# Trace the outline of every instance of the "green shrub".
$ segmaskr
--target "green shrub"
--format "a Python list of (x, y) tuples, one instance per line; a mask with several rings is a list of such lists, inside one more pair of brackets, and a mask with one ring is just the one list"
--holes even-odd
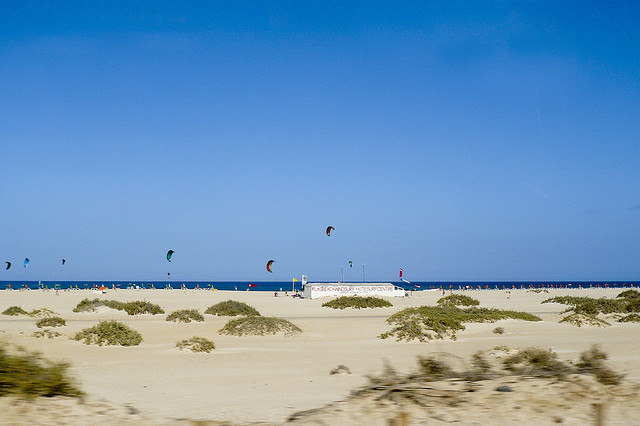
[(442, 339), (448, 336), (455, 340), (457, 332), (465, 329), (463, 323), (473, 323), (492, 322), (503, 319), (517, 319), (529, 321), (540, 321), (540, 318), (532, 314), (517, 311), (493, 309), (477, 307), (459, 308), (449, 305), (441, 306), (424, 306), (404, 309), (388, 318), (386, 322), (394, 326), (391, 330), (380, 335), (384, 339), (394, 336), (398, 340), (411, 340), (416, 339), (422, 342), (434, 339)]
[(571, 306), (566, 312), (574, 311), (563, 318), (560, 322), (566, 322), (573, 325), (580, 326), (584, 325), (601, 326), (608, 326), (610, 324), (596, 316), (600, 314), (615, 314), (636, 313), (640, 312), (640, 302), (639, 293), (635, 290), (627, 290), (619, 293), (616, 299), (600, 298), (596, 299), (585, 297), (560, 296), (548, 299), (541, 303), (547, 303), (553, 302)]
[(94, 312), (98, 307), (105, 306), (114, 309), (122, 310), (122, 302), (111, 300), (105, 300), (96, 298), (92, 300), (88, 299), (84, 299), (77, 304), (73, 311), (77, 313), (80, 312)]
[(230, 320), (223, 328), (219, 330), (219, 334), (223, 334), (240, 336), (247, 335), (272, 335), (282, 331), (286, 334), (293, 333), (298, 333), (302, 331), (299, 327), (284, 319), (269, 317), (248, 316), (246, 317)]
[(440, 298), (437, 302), (438, 305), (447, 306), (479, 306), (479, 301), (466, 295), (454, 294)]
[(636, 299), (640, 299), (640, 292), (634, 289), (631, 289), (623, 291), (616, 296), (616, 298)]
[(496, 327), (493, 331), (494, 334), (498, 334), (502, 335), (506, 332), (505, 331), (503, 327)]
[(30, 398), (38, 396), (50, 397), (59, 395), (73, 397), (78, 397), (83, 394), (67, 375), (69, 364), (52, 362), (42, 359), (39, 354), (22, 351), (17, 354), (9, 354), (5, 345), (0, 345), (0, 397), (12, 394), (25, 396)]
[(127, 312), (130, 315), (147, 314), (165, 314), (164, 310), (158, 305), (145, 301), (134, 301), (132, 302), (127, 302), (123, 304), (123, 310)]
[(254, 308), (242, 302), (230, 300), (227, 300), (211, 306), (205, 310), (204, 314), (208, 314), (222, 316), (260, 316), (260, 313)]
[(566, 316), (560, 320), (560, 324), (564, 322), (579, 327), (583, 325), (606, 327), (610, 326), (610, 323), (601, 319), (600, 319), (593, 315), (586, 315), (578, 313), (573, 313)]
[(67, 322), (63, 319), (59, 317), (47, 317), (41, 319), (36, 322), (36, 326), (40, 328), (49, 327), (54, 327), (65, 326)]
[(212, 351), (215, 347), (214, 342), (205, 338), (199, 337), (192, 337), (192, 338), (179, 341), (176, 345), (179, 349), (184, 350), (188, 350), (192, 352), (204, 352), (208, 353)]
[(147, 314), (145, 313), (156, 314), (161, 314), (165, 313), (159, 305), (144, 301), (121, 302), (113, 300), (96, 299), (91, 300), (87, 299), (82, 300), (73, 310), (75, 312), (92, 312), (96, 310), (96, 308), (103, 306), (118, 310), (122, 310), (126, 312), (130, 315)]
[(82, 340), (85, 344), (108, 345), (133, 346), (140, 344), (143, 340), (141, 334), (130, 328), (124, 324), (116, 321), (101, 321), (98, 325), (82, 330), (75, 335), (74, 340)]
[(1, 313), (4, 315), (12, 316), (25, 315), (29, 315), (27, 311), (23, 310), (21, 307), (17, 306), (11, 306)]
[(181, 322), (188, 323), (192, 321), (202, 322), (204, 319), (203, 315), (199, 313), (196, 309), (184, 309), (182, 310), (175, 311), (168, 315), (166, 319), (168, 321)]
[(358, 296), (342, 296), (322, 304), (323, 307), (329, 307), (335, 309), (356, 308), (354, 309), (370, 308), (389, 307), (394, 306), (388, 301), (377, 297), (371, 296), (362, 297)]

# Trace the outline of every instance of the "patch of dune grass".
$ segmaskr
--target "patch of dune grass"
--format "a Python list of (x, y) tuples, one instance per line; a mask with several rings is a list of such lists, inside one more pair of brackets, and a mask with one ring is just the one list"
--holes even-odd
[(640, 315), (636, 314), (637, 313), (633, 313), (625, 316), (622, 316), (616, 321), (621, 322), (640, 322)]
[(43, 318), (36, 322), (36, 326), (40, 328), (65, 326), (66, 325), (66, 321), (62, 318), (58, 317), (45, 317), (47, 318)]
[(640, 299), (640, 292), (634, 289), (631, 289), (623, 291), (616, 296), (616, 298), (633, 299)]
[(187, 350), (193, 352), (204, 352), (208, 353), (215, 349), (215, 345), (214, 342), (205, 338), (196, 336), (189, 339), (181, 340), (175, 346), (182, 350)]
[(539, 317), (529, 313), (516, 311), (493, 309), (480, 307), (460, 308), (449, 305), (444, 306), (424, 306), (404, 309), (388, 318), (386, 322), (394, 326), (391, 330), (380, 335), (383, 339), (395, 337), (397, 341), (404, 340), (408, 341), (416, 339), (422, 342), (434, 339), (441, 339), (449, 337), (455, 340), (456, 333), (465, 329), (464, 323), (476, 323), (493, 322), (504, 319), (516, 319), (528, 321), (541, 321)]
[(98, 307), (105, 306), (113, 309), (126, 311), (129, 315), (148, 314), (163, 314), (164, 310), (159, 305), (144, 301), (123, 302), (112, 300), (104, 300), (96, 298), (92, 300), (88, 299), (81, 300), (73, 310), (73, 312), (94, 312)]
[(204, 314), (208, 314), (222, 316), (260, 316), (260, 313), (254, 308), (242, 302), (230, 300), (227, 300), (211, 306), (205, 310)]
[(46, 337), (50, 339), (53, 338), (61, 336), (61, 333), (57, 332), (58, 331), (46, 330), (38, 330), (32, 334), (32, 337), (41, 338)]
[(301, 329), (287, 320), (273, 317), (265, 317), (249, 316), (246, 317), (230, 320), (223, 328), (219, 330), (219, 334), (223, 334), (240, 336), (247, 335), (273, 335), (283, 331), (285, 334), (298, 333), (303, 331)]
[(29, 315), (29, 313), (18, 306), (11, 306), (1, 313), (4, 315), (10, 316)]
[(52, 397), (57, 395), (73, 397), (78, 397), (84, 394), (68, 376), (69, 364), (52, 362), (42, 358), (39, 354), (27, 352), (22, 350), (15, 354), (9, 353), (5, 345), (0, 344), (0, 396), (11, 395), (19, 395), (31, 398), (38, 396)]
[(335, 309), (355, 308), (356, 309), (369, 308), (392, 307), (393, 305), (387, 300), (372, 296), (360, 297), (362, 296), (342, 296), (322, 304), (323, 307), (329, 307)]
[(33, 317), (42, 318), (52, 317), (58, 315), (57, 313), (47, 308), (43, 308), (39, 309), (35, 309), (29, 313), (29, 316)]
[(607, 326), (611, 324), (597, 317), (599, 315), (627, 314), (640, 313), (640, 293), (635, 290), (625, 290), (617, 295), (615, 299), (608, 299), (604, 297), (596, 299), (588, 297), (563, 296), (559, 296), (544, 300), (542, 303), (558, 303), (570, 306), (563, 312), (567, 315), (559, 321), (578, 326), (586, 325), (597, 326)]
[(103, 321), (95, 326), (83, 330), (79, 332), (74, 336), (74, 340), (82, 341), (86, 344), (105, 345), (134, 346), (140, 344), (143, 340), (141, 334), (130, 328), (124, 324), (116, 321)]
[(440, 298), (437, 302), (438, 305), (445, 306), (479, 306), (479, 301), (466, 295), (455, 294), (451, 294), (451, 295)]
[(199, 313), (196, 309), (185, 309), (181, 310), (175, 311), (168, 315), (166, 319), (168, 321), (188, 323), (192, 321), (202, 322), (204, 319), (203, 315)]
[(585, 314), (579, 313), (574, 312), (562, 318), (559, 322), (562, 323), (567, 323), (575, 326), (580, 327), (584, 325), (602, 327), (607, 327), (612, 325), (606, 321), (601, 319), (594, 315)]

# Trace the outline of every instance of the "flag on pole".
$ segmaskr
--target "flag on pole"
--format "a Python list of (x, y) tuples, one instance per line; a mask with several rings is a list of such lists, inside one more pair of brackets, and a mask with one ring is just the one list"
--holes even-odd
[(403, 270), (404, 269), (400, 268), (399, 273), (399, 278), (402, 279), (403, 275)]
[(297, 278), (293, 278), (293, 281), (296, 282), (299, 280)]

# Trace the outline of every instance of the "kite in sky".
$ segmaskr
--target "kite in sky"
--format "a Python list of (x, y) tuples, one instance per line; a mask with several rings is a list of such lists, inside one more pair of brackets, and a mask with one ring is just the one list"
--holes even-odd
[(353, 265), (353, 263), (350, 259), (349, 264), (349, 266), (352, 267)]
[(272, 273), (271, 265), (272, 267), (272, 264), (276, 261), (272, 260), (269, 260), (266, 265), (266, 268), (268, 272)]
[(326, 235), (329, 236), (330, 236), (331, 231), (336, 229), (332, 226), (330, 226), (326, 228)]
[(172, 255), (174, 254), (174, 250), (169, 250), (167, 253), (166, 257), (169, 262), (171, 262)]
[(6, 270), (10, 269), (12, 264), (10, 263), (12, 262), (7, 262), (9, 261), (5, 262), (6, 264)]
[(24, 263), (24, 264), (25, 269), (28, 265), (30, 261), (29, 258), (25, 258)]
[(63, 258), (62, 260), (62, 264), (63, 266), (66, 262), (66, 259)]

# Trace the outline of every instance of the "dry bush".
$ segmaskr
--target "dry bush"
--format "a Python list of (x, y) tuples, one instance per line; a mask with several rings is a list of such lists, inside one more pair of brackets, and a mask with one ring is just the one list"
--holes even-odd
[(247, 335), (273, 335), (283, 331), (285, 334), (298, 333), (303, 331), (301, 329), (287, 320), (278, 318), (266, 317), (249, 316), (246, 317), (230, 320), (223, 328), (219, 330), (219, 334), (223, 334), (240, 336)]
[(214, 342), (205, 338), (195, 336), (191, 338), (179, 341), (176, 345), (176, 347), (182, 350), (187, 350), (193, 352), (204, 352), (209, 353), (216, 348)]

